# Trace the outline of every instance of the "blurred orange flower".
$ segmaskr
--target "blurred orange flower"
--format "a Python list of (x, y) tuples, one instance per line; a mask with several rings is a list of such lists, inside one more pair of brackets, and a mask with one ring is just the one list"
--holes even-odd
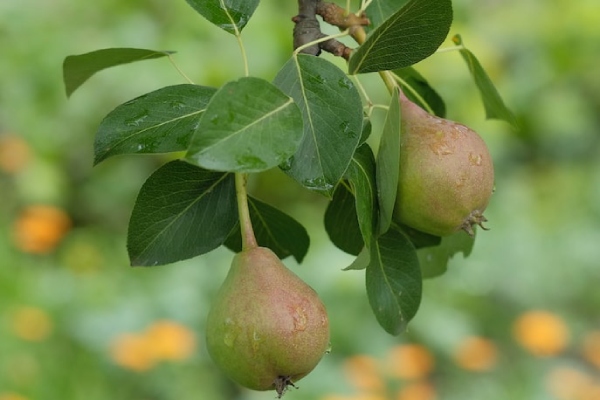
[(196, 346), (195, 336), (189, 329), (177, 323), (166, 320), (160, 320), (152, 324), (147, 330), (145, 335), (152, 349), (153, 354), (155, 359), (170, 360), (183, 360), (190, 357), (194, 353)]
[(357, 355), (344, 360), (344, 370), (349, 382), (358, 389), (377, 392), (383, 390), (385, 385), (380, 373), (377, 360), (367, 355)]
[(487, 371), (494, 367), (497, 361), (498, 352), (495, 343), (492, 341), (483, 337), (471, 336), (461, 341), (455, 350), (454, 357), (455, 362), (461, 367), (470, 371)]
[(434, 400), (436, 397), (436, 392), (432, 384), (425, 382), (413, 382), (400, 389), (396, 398), (398, 400)]
[(518, 343), (524, 348), (536, 356), (551, 356), (559, 353), (566, 348), (569, 341), (569, 332), (562, 318), (548, 311), (535, 310), (527, 312), (518, 317), (513, 326), (513, 336)]
[(429, 350), (422, 345), (414, 344), (407, 344), (397, 346), (391, 349), (388, 356), (388, 373), (392, 376), (404, 379), (420, 379), (425, 377), (433, 371), (435, 362), (433, 356)]
[(62, 210), (53, 206), (45, 205), (33, 205), (24, 209), (20, 214), (14, 223), (13, 230), (13, 236), (16, 247), (25, 252), (37, 254), (43, 254), (52, 251), (64, 236), (71, 226), (71, 221), (68, 215)]
[(24, 340), (37, 342), (45, 340), (51, 333), (53, 329), (53, 323), (48, 313), (41, 309), (34, 307), (24, 306), (16, 309), (12, 312), (10, 319), (10, 323), (12, 330), (16, 336)]
[(600, 331), (596, 330), (588, 333), (583, 339), (582, 350), (583, 357), (589, 362), (595, 366), (600, 369)]
[(29, 147), (25, 140), (18, 136), (13, 134), (0, 135), (0, 170), (1, 170), (7, 173), (17, 173), (25, 167), (31, 158)]
[(176, 322), (165, 320), (153, 322), (144, 332), (138, 334), (128, 333), (121, 334), (114, 339), (111, 345), (110, 354), (115, 363), (125, 368), (140, 372), (149, 370), (162, 361), (179, 361), (188, 358), (195, 352), (196, 342), (193, 332), (186, 327)]

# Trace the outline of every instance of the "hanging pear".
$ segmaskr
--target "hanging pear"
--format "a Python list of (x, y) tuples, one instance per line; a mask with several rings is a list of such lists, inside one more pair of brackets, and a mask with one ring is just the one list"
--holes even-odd
[(462, 229), (473, 237), (473, 225), (481, 225), (487, 220), (483, 215), (494, 189), (494, 172), (491, 156), (485, 143), (476, 132), (464, 125), (429, 114), (400, 92), (401, 117), (400, 164), (399, 181), (394, 216), (395, 220), (418, 230), (438, 236), (447, 236)]
[(276, 390), (280, 398), (288, 385), (292, 385), (313, 370), (329, 347), (329, 322), (325, 308), (315, 291), (285, 266), (269, 248), (255, 247), (236, 254), (228, 274), (219, 291), (208, 315), (206, 337), (208, 351), (215, 362), (232, 380), (245, 387), (256, 390)]

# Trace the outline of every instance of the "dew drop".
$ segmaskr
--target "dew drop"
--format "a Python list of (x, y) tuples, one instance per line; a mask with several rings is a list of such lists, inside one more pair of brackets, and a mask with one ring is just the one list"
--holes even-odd
[(250, 170), (258, 170), (265, 169), (269, 166), (265, 161), (258, 157), (254, 155), (250, 154), (242, 154), (236, 157), (236, 162), (239, 167)]
[(172, 109), (176, 110), (180, 110), (186, 107), (185, 103), (178, 101), (174, 100), (176, 101), (171, 101), (170, 104), (169, 104)]
[(482, 158), (481, 154), (476, 154), (470, 153), (469, 156), (469, 161), (471, 165), (476, 166), (481, 166), (482, 164)]
[(320, 74), (316, 74), (308, 77), (308, 81), (312, 83), (322, 85), (326, 83), (326, 79), (321, 75)]
[(293, 156), (282, 162), (279, 166), (282, 171), (289, 171), (291, 168), (293, 164), (294, 160), (294, 156)]
[(353, 85), (352, 86), (352, 82), (348, 79), (349, 78), (343, 77), (339, 79), (338, 82), (339, 87), (346, 89), (351, 89)]
[(130, 127), (137, 127), (143, 123), (144, 121), (148, 116), (148, 112), (149, 111), (145, 110), (142, 112), (129, 119), (125, 120), (125, 124)]
[(225, 319), (225, 332), (223, 336), (223, 340), (225, 345), (229, 347), (233, 347), (237, 335), (235, 332), (235, 325), (234, 321), (230, 318)]

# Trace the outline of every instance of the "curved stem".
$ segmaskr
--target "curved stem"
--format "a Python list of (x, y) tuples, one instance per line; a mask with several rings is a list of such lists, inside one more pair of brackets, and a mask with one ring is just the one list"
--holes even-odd
[(176, 70), (188, 83), (192, 84), (194, 83), (179, 67), (175, 62), (172, 56), (169, 53), (168, 58), (168, 59), (173, 66)]
[(236, 173), (235, 176), (236, 193), (240, 226), (242, 241), (242, 251), (243, 251), (258, 247), (258, 245), (254, 233), (249, 211), (246, 186), (248, 174), (240, 173)]
[[(244, 251), (258, 247), (253, 228), (249, 211), (247, 189), (247, 183), (248, 173), (235, 173), (235, 178), (236, 196), (241, 234), (242, 242), (242, 251)], [(241, 37), (241, 33), (237, 27), (237, 26), (234, 22), (234, 34), (239, 45), (244, 67), (244, 74), (247, 78), (249, 75), (249, 69), (246, 51)], [(222, 0), (220, 0), (221, 5), (226, 11), (233, 23), (233, 20), (227, 11), (227, 8)]]
[(394, 78), (393, 74), (389, 71), (380, 71), (379, 74), (384, 82), (390, 94), (392, 94), (394, 90), (394, 88), (398, 86), (398, 84)]

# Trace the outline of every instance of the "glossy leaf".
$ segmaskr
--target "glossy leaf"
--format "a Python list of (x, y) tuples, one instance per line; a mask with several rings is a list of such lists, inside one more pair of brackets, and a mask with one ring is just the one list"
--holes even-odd
[(355, 270), (362, 270), (367, 268), (370, 263), (370, 254), (369, 250), (365, 247), (364, 247), (353, 262), (347, 267), (343, 269), (344, 271)]
[(395, 229), (391, 229), (372, 243), (370, 251), (370, 263), (366, 270), (366, 282), (367, 294), (370, 305), (380, 325), (390, 334), (397, 335), (405, 329), (408, 323), (415, 315), (419, 307), (422, 294), (422, 280), (416, 251), (407, 237)]
[(365, 244), (370, 245), (373, 236), (375, 232), (375, 226), (377, 222), (377, 214), (378, 210), (377, 203), (377, 197), (375, 163), (375, 158), (369, 145), (364, 144), (358, 148), (345, 175), (351, 183), (353, 189), (356, 205), (356, 213), (361, 233)]
[(364, 247), (364, 243), (359, 226), (356, 212), (355, 199), (353, 195), (349, 190), (348, 183), (344, 181), (338, 185), (328, 206), (325, 212), (324, 221), (325, 228), (333, 244), (344, 252), (354, 255), (358, 255)]
[(389, 229), (392, 222), (393, 213), (395, 205), (399, 175), (400, 137), (401, 111), (399, 101), (399, 92), (396, 88), (392, 95), (388, 111), (386, 117), (377, 155), (377, 165), (376, 174), (379, 208), (379, 233), (384, 233)]
[(67, 98), (79, 87), (92, 76), (96, 73), (104, 69), (133, 62), (158, 58), (167, 56), (174, 52), (166, 51), (160, 51), (132, 48), (107, 48), (79, 55), (73, 55), (66, 57), (63, 63), (63, 79), (65, 86)]
[(360, 139), (363, 126), (362, 117), (363, 113), (360, 95), (352, 82), (343, 71), (325, 59), (301, 54), (289, 60), (279, 72), (274, 81), (279, 88), (292, 97), (301, 109), (304, 123), (304, 134), (300, 145), (293, 157), (281, 166), (284, 171), (306, 188), (319, 191), (331, 198), (335, 187), (347, 168)]
[(366, 28), (372, 29), (379, 26), (386, 20), (403, 6), (408, 0), (377, 0), (372, 2), (367, 9), (366, 12), (372, 25)]
[(233, 174), (208, 171), (182, 161), (177, 160), (166, 164), (153, 173), (141, 188), (129, 222), (128, 241), (129, 257), (133, 266), (148, 266), (161, 265), (186, 259), (209, 252), (223, 243), (238, 221), (234, 178)]
[(185, 0), (191, 6), (200, 14), (213, 24), (230, 33), (235, 34), (239, 33), (245, 26), (253, 14), (259, 3), (259, 0)]
[(444, 102), (440, 95), (432, 88), (424, 77), (415, 69), (410, 67), (394, 70), (393, 73), (399, 77), (418, 93), (420, 97), (419, 99), (409, 88), (403, 90), (404, 94), (412, 101), (425, 109), (427, 109), (423, 103), (424, 102), (432, 109), (435, 115), (444, 118), (446, 113), (446, 107)]
[[(460, 52), (467, 65), (481, 96), (484, 106), (487, 118), (504, 120), (516, 128), (518, 127), (518, 122), (513, 114), (504, 103), (496, 88), (478, 60), (471, 51), (463, 47)], [(460, 46), (463, 45), (460, 35), (455, 35), (453, 38), (454, 43)]]
[(249, 173), (263, 171), (278, 165), (294, 154), (302, 137), (302, 116), (294, 101), (269, 82), (258, 78), (246, 77), (226, 84), (213, 96), (199, 122), (197, 130), (192, 139), (186, 157), (188, 161), (204, 168), (212, 170)]
[(441, 239), (441, 244), (434, 247), (425, 247), (418, 250), (418, 255), (422, 270), (423, 278), (432, 278), (441, 275), (446, 272), (449, 261), (458, 253), (463, 253), (464, 258), (469, 256), (474, 245), (475, 238), (461, 231)]
[(411, 0), (373, 31), (368, 36), (364, 43), (351, 55), (349, 62), (349, 70), (351, 74), (391, 70), (410, 66), (424, 59), (434, 53), (447, 36), (452, 20), (452, 7), (451, 0)]
[(96, 164), (111, 156), (123, 154), (146, 153), (163, 153), (187, 150), (190, 139), (209, 101), (217, 90), (213, 88), (187, 84), (165, 87), (122, 104), (109, 113), (101, 123), (96, 135), (94, 146), (95, 160)]
[[(254, 198), (250, 197), (248, 199), (250, 216), (254, 230), (255, 236), (259, 245), (271, 249), (281, 260), (291, 255), (296, 259), (298, 263), (302, 262), (309, 248), (310, 239), (306, 230), (301, 224), (291, 217), (278, 209), (271, 206)], [(242, 251), (242, 243), (240, 230), (238, 224), (238, 229), (234, 229), (225, 244), (229, 248), (236, 253)]]

